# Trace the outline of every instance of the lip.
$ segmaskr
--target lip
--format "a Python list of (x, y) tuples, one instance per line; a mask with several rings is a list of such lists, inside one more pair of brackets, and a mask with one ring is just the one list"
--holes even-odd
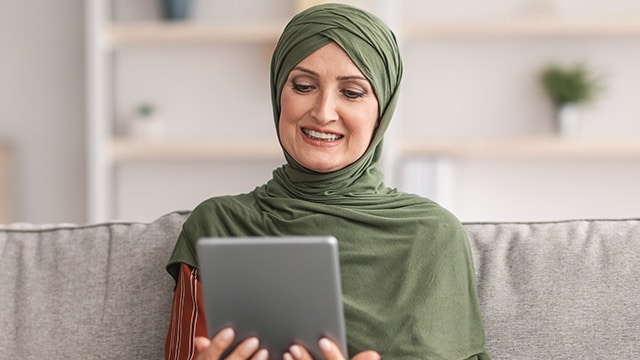
[[(331, 147), (336, 146), (341, 143), (342, 143), (345, 137), (340, 132), (332, 131), (325, 129), (320, 129), (312, 127), (300, 127), (300, 135), (303, 141), (314, 146), (325, 147)], [(317, 132), (333, 134), (342, 136), (338, 139), (329, 141), (325, 140), (319, 140), (313, 139), (309, 137), (304, 133), (303, 129), (315, 131)]]

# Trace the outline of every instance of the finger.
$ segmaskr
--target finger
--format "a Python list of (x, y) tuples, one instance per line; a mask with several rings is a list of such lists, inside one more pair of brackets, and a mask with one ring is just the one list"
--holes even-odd
[(196, 337), (195, 345), (199, 353), (198, 360), (218, 360), (222, 354), (231, 344), (235, 336), (233, 329), (229, 328), (225, 328), (216, 334), (211, 341), (202, 337)]
[(306, 349), (303, 346), (295, 344), (297, 345), (293, 345), (289, 348), (289, 352), (284, 354), (283, 357), (284, 360), (313, 360), (313, 359)]
[(211, 342), (208, 338), (200, 336), (195, 337), (195, 348), (198, 354), (204, 351), (210, 346)]
[(373, 351), (366, 351), (361, 353), (360, 353), (353, 357), (352, 360), (379, 360), (382, 358), (381, 357), (377, 352)]
[(261, 349), (257, 351), (251, 359), (254, 360), (268, 360), (269, 354), (268, 356), (268, 351), (265, 349)]
[(258, 350), (259, 346), (259, 342), (258, 338), (254, 337), (249, 337), (251, 338), (246, 339), (240, 343), (226, 359), (233, 360), (250, 359), (253, 354)]
[(339, 348), (335, 344), (334, 342), (326, 338), (321, 338), (318, 343), (318, 345), (326, 360), (344, 360), (344, 357)]

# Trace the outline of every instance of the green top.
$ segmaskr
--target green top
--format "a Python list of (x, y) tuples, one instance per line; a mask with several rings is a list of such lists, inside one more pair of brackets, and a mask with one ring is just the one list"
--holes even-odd
[(361, 158), (349, 166), (332, 173), (317, 173), (300, 166), (284, 151), (288, 163), (273, 171), (273, 179), (249, 193), (211, 198), (200, 204), (185, 222), (167, 269), (176, 278), (180, 262), (197, 268), (194, 244), (202, 236), (332, 235), (338, 238), (349, 356), (365, 350), (376, 350), (386, 359), (490, 359), (484, 349), (484, 334), (475, 284), (475, 277), (469, 246), (463, 227), (453, 215), (430, 200), (385, 187), (379, 164), (383, 136), (395, 107), (402, 71), (402, 65), (394, 35), (382, 21), (367, 12), (344, 5), (331, 4), (316, 6), (296, 15), (285, 29), (274, 52), (271, 69), (272, 94), (276, 127), (280, 111), (279, 102), (280, 92), (289, 72), (296, 64), (314, 51), (332, 41), (341, 46), (372, 84), (380, 105), (379, 126), (369, 148)]

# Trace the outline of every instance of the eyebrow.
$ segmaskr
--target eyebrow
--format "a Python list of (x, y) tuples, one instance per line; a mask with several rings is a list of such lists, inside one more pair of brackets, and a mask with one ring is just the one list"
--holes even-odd
[[(361, 80), (368, 81), (364, 76), (358, 75), (348, 75), (344, 76), (340, 76), (336, 78), (341, 81), (346, 80)], [(307, 73), (316, 77), (320, 77), (318, 73), (310, 69), (301, 66), (297, 66), (292, 70), (296, 70), (301, 71)]]

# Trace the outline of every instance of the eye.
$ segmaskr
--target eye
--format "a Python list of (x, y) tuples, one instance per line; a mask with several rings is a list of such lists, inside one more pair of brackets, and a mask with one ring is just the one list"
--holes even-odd
[(351, 90), (346, 89), (341, 91), (342, 94), (349, 99), (356, 99), (360, 98), (364, 96), (364, 92)]
[(300, 93), (308, 93), (314, 89), (314, 87), (313, 85), (309, 85), (297, 83), (294, 82), (292, 85), (293, 90)]

